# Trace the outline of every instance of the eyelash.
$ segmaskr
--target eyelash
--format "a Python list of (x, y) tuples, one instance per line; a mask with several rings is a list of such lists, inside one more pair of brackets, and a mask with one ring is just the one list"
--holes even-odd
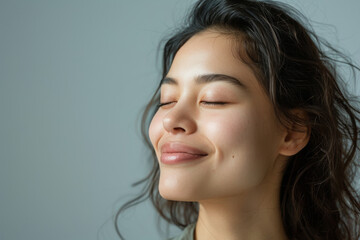
[(160, 103), (156, 106), (159, 108), (163, 106), (168, 105), (174, 102), (166, 102), (164, 103)]
[(205, 101), (201, 101), (201, 103), (203, 103), (207, 105), (224, 105), (227, 103), (225, 102), (213, 102)]
[[(225, 102), (214, 102), (204, 101), (199, 102), (202, 103), (206, 105), (224, 105), (227, 103)], [(172, 102), (168, 102), (160, 103), (158, 104), (158, 108), (162, 107), (163, 106), (168, 105), (172, 103), (174, 103), (174, 101)]]

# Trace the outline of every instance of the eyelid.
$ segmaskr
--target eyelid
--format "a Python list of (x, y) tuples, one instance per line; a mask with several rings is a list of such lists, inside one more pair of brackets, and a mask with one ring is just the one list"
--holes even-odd
[(167, 105), (174, 103), (176, 101), (172, 101), (168, 102), (161, 102), (156, 106), (159, 108), (160, 108)]
[[(215, 101), (201, 101), (200, 103), (207, 105), (224, 105), (228, 103), (229, 102)], [(173, 103), (176, 101), (169, 101), (171, 102), (166, 102), (160, 103), (156, 106), (159, 108)]]
[(227, 102), (217, 101), (202, 101), (199, 103), (202, 103), (208, 105), (223, 105), (227, 104)]

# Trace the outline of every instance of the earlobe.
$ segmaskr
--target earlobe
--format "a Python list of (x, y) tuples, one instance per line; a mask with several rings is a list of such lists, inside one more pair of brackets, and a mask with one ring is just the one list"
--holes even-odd
[[(292, 156), (296, 154), (302, 150), (308, 143), (310, 138), (311, 132), (311, 128), (308, 126), (300, 125), (295, 123), (289, 128), (288, 128), (284, 135), (281, 147), (280, 148), (279, 154), (286, 156)], [(305, 116), (303, 112), (299, 113), (297, 110), (296, 115), (305, 118)]]

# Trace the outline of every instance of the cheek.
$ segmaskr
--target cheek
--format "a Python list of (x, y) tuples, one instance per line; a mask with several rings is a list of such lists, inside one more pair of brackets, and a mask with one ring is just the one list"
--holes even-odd
[(213, 144), (217, 151), (222, 154), (226, 150), (234, 146), (239, 146), (239, 145), (248, 134), (249, 128), (249, 123), (248, 114), (241, 113), (234, 113), (229, 111), (221, 114), (215, 114), (212, 116), (208, 116), (203, 120), (201, 125), (203, 129), (203, 132), (206, 132), (206, 135)]
[(270, 166), (269, 152), (264, 141), (262, 134), (266, 134), (266, 130), (262, 123), (261, 117), (257, 115), (252, 111), (240, 111), (234, 113), (224, 114), (207, 118), (212, 120), (204, 121), (206, 128), (202, 130), (207, 132), (207, 136), (214, 146), (216, 150), (216, 156), (212, 168), (217, 170), (212, 179), (214, 181), (212, 185), (228, 193), (241, 191), (256, 186), (261, 182)]
[(272, 118), (266, 113), (257, 111), (254, 107), (244, 106), (244, 107), (235, 111), (222, 112), (221, 114), (214, 114), (203, 119), (201, 124), (202, 128), (202, 132), (206, 135), (213, 144), (219, 154), (223, 154), (226, 158), (235, 154), (245, 157), (254, 161), (272, 158), (268, 154), (276, 148), (277, 136), (277, 129)]

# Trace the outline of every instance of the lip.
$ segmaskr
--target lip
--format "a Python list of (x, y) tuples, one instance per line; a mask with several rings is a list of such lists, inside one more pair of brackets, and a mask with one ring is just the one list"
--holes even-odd
[(165, 164), (176, 164), (193, 161), (200, 159), (208, 155), (206, 152), (188, 145), (176, 142), (168, 142), (161, 146), (161, 154), (160, 161)]

